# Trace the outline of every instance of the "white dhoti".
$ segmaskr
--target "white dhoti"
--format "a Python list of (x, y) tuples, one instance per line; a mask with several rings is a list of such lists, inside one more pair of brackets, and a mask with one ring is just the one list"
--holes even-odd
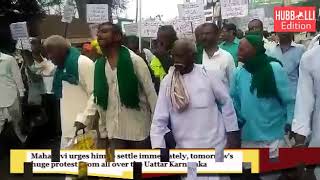
[(74, 85), (70, 84), (67, 82), (63, 82), (63, 96), (61, 100), (61, 120), (62, 132), (61, 145), (61, 149), (63, 149), (68, 146), (72, 139), (75, 135), (76, 128), (74, 126), (74, 122), (78, 119), (76, 118), (81, 118), (82, 113), (85, 109), (89, 99), (88, 95), (83, 88), (79, 85)]
[(4, 127), (6, 121), (11, 122), (12, 122), (14, 130), (17, 136), (22, 143), (24, 143), (25, 142), (27, 137), (26, 136), (22, 134), (21, 129), (19, 125), (21, 123), (22, 119), (22, 117), (21, 106), (18, 98), (16, 98), (16, 99), (12, 105), (8, 107), (6, 107), (0, 108), (0, 133), (1, 133)]

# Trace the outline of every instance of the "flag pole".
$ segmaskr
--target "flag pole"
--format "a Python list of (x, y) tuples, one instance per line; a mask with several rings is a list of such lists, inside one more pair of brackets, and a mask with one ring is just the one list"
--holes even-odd
[(139, 28), (139, 50), (141, 53), (142, 49), (142, 0), (136, 0), (139, 1), (139, 20), (138, 24), (139, 22), (138, 28), (139, 26), (138, 30)]
[(139, 11), (139, 0), (136, 0), (136, 20), (135, 18), (136, 22), (137, 23), (138, 23)]

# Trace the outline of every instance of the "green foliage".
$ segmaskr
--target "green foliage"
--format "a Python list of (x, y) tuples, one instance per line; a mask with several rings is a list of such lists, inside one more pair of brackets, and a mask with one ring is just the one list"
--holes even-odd
[(11, 23), (25, 21), (27, 22), (29, 27), (29, 34), (32, 35), (36, 34), (36, 30), (33, 28), (34, 22), (35, 22), (43, 17), (44, 13), (43, 9), (42, 8), (37, 0), (0, 0), (0, 51), (7, 52), (13, 52), (15, 48), (15, 41), (12, 40), (9, 26)]
[(41, 6), (44, 7), (50, 7), (56, 5), (60, 5), (61, 4), (61, 0), (38, 0)]
[(15, 16), (19, 16), (23, 17), (27, 20), (36, 16), (41, 16), (45, 13), (44, 12), (37, 0), (0, 0), (0, 5), (1, 3), (0, 10), (0, 15), (5, 16), (6, 16), (9, 18), (15, 18)]

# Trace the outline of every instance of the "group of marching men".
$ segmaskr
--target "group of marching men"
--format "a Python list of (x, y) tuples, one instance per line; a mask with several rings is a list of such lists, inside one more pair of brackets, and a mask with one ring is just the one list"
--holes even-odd
[[(249, 30), (242, 39), (238, 39), (236, 25), (226, 24), (220, 29), (215, 23), (205, 23), (195, 29), (195, 41), (187, 39), (178, 39), (173, 26), (161, 26), (157, 32), (156, 46), (152, 52), (146, 49), (140, 53), (137, 39), (131, 38), (125, 40), (120, 27), (108, 22), (99, 25), (95, 45), (99, 52), (95, 54), (94, 58), (86, 56), (61, 36), (53, 35), (42, 41), (36, 38), (31, 39), (32, 51), (30, 55), (32, 61), (28, 65), (28, 70), (37, 75), (43, 77), (47, 94), (53, 95), (60, 103), (61, 126), (62, 130), (61, 149), (68, 147), (77, 131), (84, 128), (98, 130), (98, 148), (125, 149), (170, 148), (216, 148), (216, 161), (223, 161), (223, 149), (228, 148), (270, 148), (270, 158), (277, 158), (280, 147), (320, 147), (320, 133), (316, 133), (320, 127), (320, 73), (316, 71), (320, 68), (320, 55), (319, 36), (316, 36), (309, 48), (294, 42), (292, 33), (277, 33), (278, 42), (272, 42), (263, 36), (263, 23), (255, 18), (248, 25)], [(0, 133), (11, 123), (19, 140), (24, 143), (28, 137), (19, 128), (22, 120), (21, 103), (25, 90), (18, 64), (13, 57), (1, 52), (0, 59)], [(277, 179), (281, 173), (260, 175), (261, 179)], [(198, 177), (198, 179), (229, 179), (225, 176)], [(285, 141), (285, 137), (295, 139), (292, 144)], [(307, 172), (313, 173), (314, 167), (308, 167)], [(290, 173), (285, 173), (281, 175), (290, 178)]]

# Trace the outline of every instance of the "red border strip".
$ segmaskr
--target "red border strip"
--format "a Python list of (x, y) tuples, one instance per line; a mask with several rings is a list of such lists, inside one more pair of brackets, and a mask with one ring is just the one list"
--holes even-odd
[(260, 153), (260, 172), (262, 173), (274, 171), (287, 169), (297, 167), (297, 166), (302, 164), (307, 165), (315, 165), (320, 164), (320, 148), (281, 148), (279, 151), (279, 158), (277, 162), (271, 162), (269, 158), (269, 149), (259, 149)]
[[(265, 173), (269, 172), (282, 170), (297, 167), (297, 166), (302, 164), (307, 165), (320, 165), (320, 148), (281, 148), (279, 151), (279, 157), (280, 157), (277, 161), (273, 162), (270, 161), (269, 156), (269, 149), (259, 149), (260, 153), (260, 173)], [(171, 176), (168, 174), (143, 174), (143, 178), (149, 178), (165, 176)]]

